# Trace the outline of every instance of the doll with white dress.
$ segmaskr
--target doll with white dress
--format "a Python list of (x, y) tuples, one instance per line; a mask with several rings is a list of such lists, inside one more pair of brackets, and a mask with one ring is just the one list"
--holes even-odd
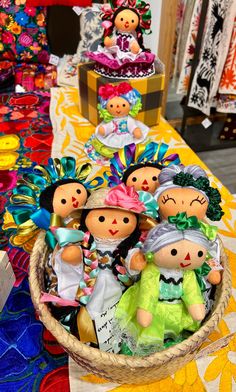
[[(136, 278), (146, 263), (140, 251), (140, 245), (139, 215), (143, 214), (155, 218), (157, 214), (157, 205), (153, 197), (145, 192), (138, 194), (134, 189), (123, 184), (113, 189), (105, 188), (93, 192), (85, 206), (81, 216), (80, 225), (80, 231), (75, 230), (61, 229), (56, 230), (56, 235), (62, 247), (54, 256), (54, 269), (56, 273), (59, 302), (66, 301), (69, 306), (81, 305), (82, 307), (86, 306), (86, 318), (91, 326), (91, 319), (96, 331), (93, 336), (97, 336), (97, 342), (100, 348), (107, 351), (111, 350), (111, 341), (106, 341), (106, 336), (110, 337), (110, 329), (104, 328), (101, 334), (98, 327), (105, 319), (110, 327), (115, 308), (123, 292)], [(86, 336), (80, 322), (78, 329), (79, 339), (85, 342), (90, 341)], [(93, 343), (97, 343), (94, 338)], [(83, 316), (85, 311), (83, 307)]]
[(207, 252), (211, 249), (212, 243), (201, 230), (200, 225), (196, 217), (189, 217), (185, 215), (169, 217), (169, 222), (165, 221), (151, 230), (144, 244), (143, 250), (149, 263), (141, 274), (141, 279), (124, 293), (118, 305), (115, 315), (115, 320), (117, 336), (122, 339), (122, 352), (137, 355), (148, 355), (165, 347), (165, 343), (171, 341), (175, 343), (182, 340), (185, 332), (193, 332), (199, 329), (200, 325), (206, 314), (204, 300), (193, 269), (201, 267), (205, 260)]
[(85, 150), (90, 158), (98, 163), (102, 163), (109, 164), (108, 159), (112, 158), (114, 153), (125, 146), (131, 143), (139, 144), (145, 141), (147, 137), (149, 129), (145, 124), (135, 119), (142, 106), (140, 93), (125, 82), (123, 82), (116, 86), (109, 84), (99, 87), (98, 96), (99, 101), (98, 108), (100, 116), (103, 120), (97, 127), (94, 134), (85, 145)]
[(87, 55), (90, 59), (95, 61), (95, 71), (104, 76), (114, 78), (130, 79), (147, 77), (152, 75), (155, 71), (154, 65), (155, 55), (145, 48), (143, 44), (143, 33), (150, 31), (151, 17), (150, 4), (140, 0), (113, 0), (108, 4), (102, 5), (102, 15), (104, 31), (104, 43), (98, 47), (97, 51), (93, 52), (88, 52)]

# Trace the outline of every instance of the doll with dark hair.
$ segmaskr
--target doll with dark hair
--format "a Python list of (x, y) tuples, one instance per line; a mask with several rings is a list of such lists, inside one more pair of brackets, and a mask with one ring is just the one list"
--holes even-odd
[(109, 188), (115, 186), (123, 182), (128, 186), (133, 186), (136, 191), (146, 191), (154, 194), (159, 184), (158, 177), (162, 169), (173, 164), (179, 164), (180, 160), (178, 154), (173, 154), (167, 155), (168, 151), (168, 145), (163, 143), (158, 144), (154, 142), (146, 144), (138, 144), (140, 145), (131, 144), (116, 152), (110, 162), (110, 166), (111, 174), (108, 179)]
[(142, 0), (114, 0), (109, 3), (102, 6), (102, 15), (104, 31), (104, 46), (99, 46), (97, 52), (87, 52), (89, 58), (95, 61), (95, 69), (98, 73), (108, 77), (122, 78), (126, 79), (147, 77), (155, 73), (154, 63), (155, 55), (148, 50), (144, 48), (143, 41), (143, 33), (150, 31), (151, 19), (150, 5)]
[(77, 166), (74, 158), (70, 157), (64, 157), (61, 159), (49, 159), (48, 165), (35, 165), (32, 172), (24, 174), (22, 179), (18, 181), (17, 187), (13, 191), (11, 198), (11, 205), (9, 208), (17, 225), (17, 235), (21, 235), (23, 228), (27, 226), (31, 232), (39, 230), (38, 228), (46, 230), (46, 243), (53, 249), (55, 246), (55, 239), (49, 229), (52, 213), (59, 219), (59, 226), (68, 224), (73, 220), (69, 215), (85, 204), (90, 193), (89, 190), (101, 185), (103, 181), (102, 177), (97, 177), (90, 181), (85, 181), (91, 172), (92, 168), (91, 164), (87, 163)]
[[(117, 303), (126, 287), (129, 286), (146, 264), (139, 248), (140, 244), (139, 215), (143, 214), (155, 218), (157, 213), (157, 204), (152, 196), (144, 192), (137, 194), (134, 189), (123, 184), (111, 190), (105, 188), (94, 191), (88, 200), (82, 213), (80, 224), (80, 233), (85, 233), (86, 241), (78, 241), (76, 231), (65, 229), (61, 232), (56, 229), (56, 235), (59, 241), (61, 236), (63, 247), (55, 256), (54, 267), (57, 277), (58, 296), (64, 300), (77, 301), (86, 307), (87, 312), (96, 325), (100, 324), (105, 313), (113, 314)], [(63, 274), (64, 266), (69, 267), (74, 270), (74, 280), (71, 271), (70, 277)], [(101, 349), (103, 338), (98, 336)], [(67, 237), (67, 247), (64, 240)]]

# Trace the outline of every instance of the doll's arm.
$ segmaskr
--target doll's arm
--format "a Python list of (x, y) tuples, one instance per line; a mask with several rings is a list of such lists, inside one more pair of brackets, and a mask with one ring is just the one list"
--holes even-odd
[(205, 315), (205, 307), (204, 302), (199, 285), (198, 284), (194, 271), (185, 271), (184, 275), (183, 284), (183, 293), (182, 299), (186, 306), (191, 317), (196, 321), (201, 321), (204, 319)]
[(142, 130), (141, 129), (136, 122), (135, 119), (134, 119), (130, 116), (129, 115), (128, 122), (128, 129), (130, 134), (133, 135), (134, 138), (139, 139), (143, 136)]
[(130, 51), (134, 54), (138, 54), (140, 51), (140, 47), (137, 40), (133, 37), (130, 42)]
[(125, 260), (125, 265), (128, 272), (130, 276), (135, 276), (139, 274), (146, 266), (147, 263), (143, 254), (138, 248), (134, 248), (129, 251), (127, 256)]
[(98, 126), (96, 130), (96, 134), (97, 133), (102, 136), (105, 137), (112, 133), (114, 128), (113, 123), (111, 120), (109, 123), (105, 123), (103, 122), (99, 125)]
[(156, 305), (158, 301), (159, 291), (159, 282), (160, 274), (158, 268), (153, 264), (149, 264), (144, 270), (141, 275), (141, 279), (140, 283), (138, 296), (137, 301), (137, 322), (143, 327), (147, 327), (151, 324), (154, 312), (155, 312)]
[(64, 261), (64, 262), (75, 266), (80, 264), (81, 263), (83, 258), (82, 255), (82, 251), (80, 246), (72, 245), (68, 245), (62, 250), (61, 255), (62, 261)]
[(107, 36), (106, 38), (105, 36), (104, 43), (105, 47), (109, 48), (110, 47), (115, 46), (116, 42), (116, 41), (115, 37), (111, 37)]

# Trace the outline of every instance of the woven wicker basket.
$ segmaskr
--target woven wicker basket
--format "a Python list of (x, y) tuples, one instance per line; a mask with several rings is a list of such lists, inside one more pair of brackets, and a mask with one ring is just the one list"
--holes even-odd
[(229, 268), (227, 257), (221, 243), (221, 261), (224, 267), (222, 284), (217, 287), (215, 306), (211, 316), (197, 332), (183, 342), (165, 350), (146, 357), (131, 357), (123, 355), (117, 355), (103, 352), (97, 349), (88, 346), (82, 343), (75, 337), (67, 332), (51, 314), (47, 305), (40, 303), (40, 297), (41, 293), (44, 289), (44, 274), (45, 264), (48, 254), (48, 250), (44, 240), (46, 234), (42, 231), (38, 237), (33, 250), (30, 261), (30, 270), (29, 277), (32, 300), (41, 320), (45, 326), (54, 336), (72, 358), (80, 365), (89, 371), (105, 379), (122, 384), (137, 384), (148, 383), (165, 378), (176, 371), (195, 358), (201, 345), (207, 337), (216, 327), (223, 314), (228, 302), (231, 292), (231, 274)]

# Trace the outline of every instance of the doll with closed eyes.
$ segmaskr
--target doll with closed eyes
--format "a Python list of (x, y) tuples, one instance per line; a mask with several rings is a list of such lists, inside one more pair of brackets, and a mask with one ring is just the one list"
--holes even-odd
[(207, 253), (211, 248), (212, 244), (202, 230), (197, 218), (193, 216), (189, 217), (185, 214), (171, 217), (151, 230), (144, 244), (143, 250), (149, 265), (141, 272), (141, 279), (124, 293), (118, 305), (115, 315), (115, 327), (118, 337), (122, 342), (121, 349), (123, 353), (135, 355), (147, 355), (165, 348), (165, 343), (170, 341), (174, 343), (183, 340), (183, 335), (186, 331), (193, 332), (199, 329), (200, 325), (206, 314), (204, 301), (194, 270), (203, 264)]
[[(219, 221), (224, 214), (220, 205), (221, 201), (221, 197), (220, 193), (217, 189), (210, 186), (210, 182), (205, 171), (199, 165), (189, 165), (184, 167), (183, 165), (172, 165), (162, 170), (158, 178), (159, 184), (160, 184), (154, 196), (156, 199), (159, 206), (159, 213), (162, 220), (166, 220), (170, 216), (179, 213), (185, 212), (189, 215), (195, 215), (200, 220), (204, 220), (206, 217), (213, 221)], [(211, 250), (211, 257), (208, 262), (210, 265), (214, 266), (215, 270), (209, 269), (207, 279), (203, 277), (204, 282), (207, 286), (207, 291), (211, 292), (211, 284), (215, 285), (221, 282), (220, 249), (218, 240), (215, 237), (215, 248)], [(207, 300), (208, 295), (205, 299)], [(209, 282), (210, 286), (208, 287)]]

